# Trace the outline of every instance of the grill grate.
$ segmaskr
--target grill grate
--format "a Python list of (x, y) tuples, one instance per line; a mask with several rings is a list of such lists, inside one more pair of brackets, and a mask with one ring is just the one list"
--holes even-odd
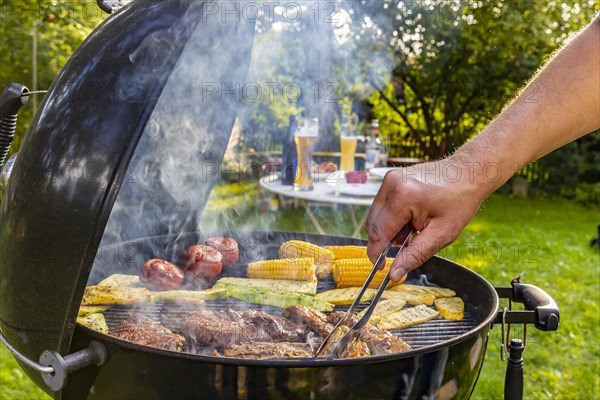
[[(263, 305), (253, 305), (230, 298), (225, 300), (209, 301), (201, 305), (165, 305), (161, 303), (152, 303), (141, 306), (116, 306), (104, 312), (105, 318), (111, 334), (117, 325), (127, 318), (131, 312), (138, 312), (145, 315), (156, 322), (160, 322), (160, 316), (163, 311), (168, 314), (170, 320), (181, 320), (187, 314), (196, 310), (200, 307), (204, 309), (221, 310), (229, 308), (239, 311), (250, 309), (265, 311), (275, 316), (281, 316), (282, 309)], [(406, 341), (413, 349), (417, 349), (433, 345), (448, 340), (465, 333), (475, 328), (479, 322), (473, 313), (466, 311), (463, 319), (459, 321), (444, 320), (440, 317), (422, 324), (399, 330), (391, 330), (390, 332)], [(193, 346), (188, 343), (186, 351), (197, 354), (210, 354), (211, 349)], [(337, 306), (335, 311), (346, 311), (349, 306)], [(369, 302), (359, 304), (359, 310), (366, 308)]]

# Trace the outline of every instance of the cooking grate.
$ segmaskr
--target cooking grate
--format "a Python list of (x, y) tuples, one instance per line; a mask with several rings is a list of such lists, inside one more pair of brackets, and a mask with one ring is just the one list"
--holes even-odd
[[(161, 314), (163, 310), (169, 321), (180, 321), (189, 313), (200, 308), (214, 310), (221, 310), (229, 308), (239, 311), (250, 309), (264, 311), (276, 316), (281, 316), (282, 309), (263, 305), (253, 305), (233, 299), (226, 299), (217, 301), (208, 301), (201, 305), (176, 304), (178, 305), (156, 303), (143, 305), (138, 307), (134, 306), (116, 306), (104, 312), (109, 332), (113, 332), (116, 326), (124, 320), (133, 312), (138, 312), (147, 316), (155, 322), (161, 322)], [(466, 311), (463, 319), (459, 321), (452, 321), (438, 318), (419, 325), (399, 330), (390, 330), (393, 334), (403, 339), (414, 349), (430, 346), (448, 340), (465, 333), (475, 328), (479, 322), (473, 313)], [(211, 349), (189, 346), (184, 350), (198, 354), (210, 354)], [(337, 306), (335, 311), (346, 311), (349, 306)], [(370, 303), (366, 302), (359, 305), (360, 310), (366, 308)], [(163, 324), (169, 326), (163, 315)]]

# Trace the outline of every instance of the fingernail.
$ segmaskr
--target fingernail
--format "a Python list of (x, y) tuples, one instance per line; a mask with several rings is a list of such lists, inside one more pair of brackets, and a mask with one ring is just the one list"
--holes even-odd
[(395, 282), (399, 281), (405, 274), (405, 272), (400, 268), (395, 268), (397, 269), (393, 269), (390, 273), (390, 278)]

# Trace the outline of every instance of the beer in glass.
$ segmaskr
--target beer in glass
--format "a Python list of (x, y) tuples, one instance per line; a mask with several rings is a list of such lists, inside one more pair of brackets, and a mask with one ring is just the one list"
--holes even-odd
[(341, 151), (340, 170), (344, 172), (353, 171), (355, 170), (355, 157), (357, 145), (357, 136), (358, 117), (354, 115), (350, 116), (342, 116), (341, 133)]
[(319, 123), (318, 118), (307, 118), (304, 124), (296, 133), (294, 138), (297, 149), (298, 165), (293, 187), (294, 191), (308, 191), (313, 190), (313, 181), (309, 169), (312, 158), (312, 150), (318, 135), (319, 127)]

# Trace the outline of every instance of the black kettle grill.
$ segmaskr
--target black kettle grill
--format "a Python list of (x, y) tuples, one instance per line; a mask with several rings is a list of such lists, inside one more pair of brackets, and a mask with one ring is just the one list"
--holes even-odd
[[(461, 293), (467, 306), (465, 322), (446, 325), (429, 324), (401, 333), (414, 349), (406, 353), (355, 359), (246, 360), (160, 350), (118, 340), (74, 323), (85, 287), (114, 272), (134, 273), (148, 257), (173, 258), (179, 250), (208, 236), (203, 210), (218, 178), (236, 118), (243, 122), (262, 112), (261, 103), (249, 101), (244, 91), (260, 82), (272, 82), (269, 68), (270, 44), (290, 39), (304, 40), (303, 54), (291, 53), (289, 65), (307, 76), (297, 86), (308, 88), (321, 73), (331, 77), (333, 56), (327, 52), (345, 46), (340, 41), (320, 48), (318, 39), (333, 34), (331, 23), (290, 14), (293, 8), (306, 6), (288, 2), (268, 13), (263, 2), (203, 1), (158, 0), (133, 2), (107, 19), (82, 44), (56, 78), (34, 118), (11, 171), (0, 209), (1, 264), (0, 269), (0, 324), (2, 340), (31, 379), (56, 398), (208, 398), (212, 399), (319, 398), (430, 398), (436, 395), (458, 398), (470, 397), (482, 365), (491, 324), (535, 324), (540, 330), (557, 330), (559, 312), (553, 300), (542, 290), (516, 281), (508, 288), (495, 289), (475, 272), (437, 256), (409, 275), (410, 280), (433, 282)], [(292, 232), (241, 231), (225, 222), (217, 228), (238, 239), (241, 247), (260, 244), (270, 252), (286, 239), (297, 238), (323, 244), (361, 244), (360, 240)], [(507, 398), (522, 396), (522, 342), (512, 341), (507, 380)], [(302, 95), (296, 101), (306, 110), (319, 110), (326, 122), (335, 109), (321, 96)], [(526, 311), (499, 313), (499, 295), (526, 305)], [(117, 309), (106, 316), (111, 328), (127, 316)], [(1, 121), (14, 121), (19, 104), (13, 104)], [(245, 136), (261, 135), (261, 128), (248, 125)], [(360, 6), (351, 2), (329, 2), (336, 7)], [(234, 303), (223, 302), (212, 307), (236, 307)], [(146, 311), (153, 318), (162, 311), (158, 308)], [(242, 252), (241, 264), (252, 260)], [(264, 138), (280, 144), (282, 138)]]

